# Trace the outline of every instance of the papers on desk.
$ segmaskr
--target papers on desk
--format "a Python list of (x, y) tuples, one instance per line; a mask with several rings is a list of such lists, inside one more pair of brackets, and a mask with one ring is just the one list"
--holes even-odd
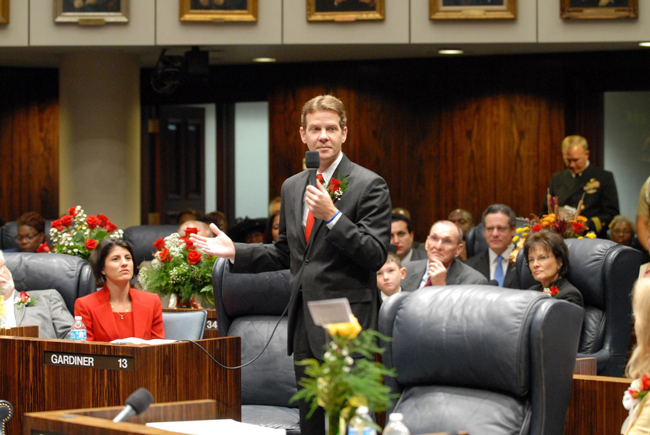
[(213, 435), (217, 433), (244, 435), (286, 435), (286, 430), (282, 429), (275, 429), (249, 424), (243, 423), (228, 419), (223, 419), (219, 420), (206, 420), (186, 421), (164, 422), (147, 423), (146, 426), (185, 434), (196, 435)]
[(165, 339), (158, 339), (146, 340), (134, 337), (129, 338), (121, 339), (114, 340), (109, 343), (114, 344), (138, 344), (157, 345), (173, 343), (179, 340)]

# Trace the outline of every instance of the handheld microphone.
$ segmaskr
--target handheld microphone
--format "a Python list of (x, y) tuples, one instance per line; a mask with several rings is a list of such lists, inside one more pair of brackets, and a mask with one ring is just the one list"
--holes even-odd
[(316, 180), (317, 170), (320, 165), (320, 157), (318, 151), (307, 151), (305, 157), (305, 165), (309, 172), (309, 184), (316, 187)]
[(119, 423), (127, 420), (136, 415), (138, 415), (148, 409), (148, 408), (154, 400), (150, 392), (145, 388), (140, 388), (132, 393), (126, 400), (124, 409), (113, 419), (113, 422)]

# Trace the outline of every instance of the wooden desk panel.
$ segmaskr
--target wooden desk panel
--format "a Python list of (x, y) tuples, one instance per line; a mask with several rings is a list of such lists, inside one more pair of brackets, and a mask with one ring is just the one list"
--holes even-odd
[[(139, 387), (145, 387), (151, 392), (156, 402), (170, 402), (201, 399), (214, 399), (217, 403), (217, 411), (220, 417), (241, 420), (241, 379), (240, 370), (226, 370), (219, 367), (196, 346), (188, 342), (182, 342), (156, 346), (136, 345), (112, 345), (107, 343), (79, 342), (64, 340), (47, 340), (34, 338), (0, 337), (0, 396), (14, 405), (15, 414), (9, 425), (9, 433), (21, 434), (21, 417), (26, 412), (113, 406), (122, 405), (128, 396)], [(87, 367), (53, 366), (44, 364), (45, 354), (50, 352), (133, 358), (133, 371), (110, 370)], [(239, 336), (198, 341), (202, 346), (219, 361), (230, 366), (239, 365), (241, 352)]]
[(622, 401), (623, 394), (630, 384), (632, 379), (581, 375), (574, 375), (572, 390), (564, 434), (567, 435), (619, 434), (621, 426), (629, 412), (623, 408)]
[(20, 326), (22, 327), (6, 328), (0, 328), (0, 336), (6, 336), (27, 337), (38, 338), (38, 326)]

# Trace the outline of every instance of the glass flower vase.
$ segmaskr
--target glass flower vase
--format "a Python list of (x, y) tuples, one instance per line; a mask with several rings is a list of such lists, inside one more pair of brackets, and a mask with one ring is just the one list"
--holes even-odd
[(344, 421), (341, 417), (340, 413), (336, 412), (325, 412), (325, 435), (346, 435), (346, 430)]

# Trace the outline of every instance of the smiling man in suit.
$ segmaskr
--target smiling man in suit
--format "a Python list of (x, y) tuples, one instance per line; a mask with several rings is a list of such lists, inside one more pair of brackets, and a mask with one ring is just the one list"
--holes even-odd
[(5, 312), (4, 319), (6, 327), (27, 326), (38, 326), (39, 338), (63, 339), (67, 337), (70, 329), (74, 321), (73, 317), (68, 310), (60, 293), (56, 289), (30, 291), (27, 296), (31, 297), (31, 303), (21, 303), (21, 292), (15, 289), (13, 277), (5, 263), (5, 258), (0, 250), (0, 296), (5, 298)]
[[(317, 186), (308, 185), (308, 172), (304, 171), (286, 180), (282, 186), (279, 236), (276, 244), (235, 244), (215, 226), (210, 226), (217, 236), (213, 238), (191, 235), (196, 247), (207, 253), (231, 259), (233, 272), (259, 272), (290, 267), (292, 294), (289, 306), (288, 347), (295, 361), (313, 357), (321, 359), (327, 336), (322, 328), (315, 325), (307, 308), (307, 302), (337, 298), (348, 298), (352, 311), (364, 329), (377, 327), (379, 300), (376, 273), (384, 264), (387, 257), (391, 226), (391, 206), (388, 188), (384, 180), (376, 174), (350, 161), (341, 151), (348, 132), (344, 103), (330, 95), (314, 97), (303, 106), (300, 136), (310, 151), (318, 151), (320, 158)], [(311, 408), (306, 402), (299, 402), (301, 434), (324, 434), (324, 415), (321, 408), (309, 419), (305, 418)], [(304, 376), (304, 366), (295, 366), (297, 382)]]
[(431, 228), (425, 246), (429, 259), (403, 263), (407, 270), (406, 278), (402, 282), (402, 288), (406, 291), (412, 291), (423, 287), (445, 285), (470, 284), (487, 284), (488, 280), (475, 270), (462, 262), (457, 258), (463, 249), (462, 239), (462, 230), (451, 221), (443, 220), (435, 223)]
[(489, 280), (493, 280), (501, 287), (519, 289), (515, 265), (508, 260), (514, 247), (512, 242), (516, 228), (516, 216), (510, 207), (502, 204), (492, 204), (484, 211), (482, 219), (484, 227), (484, 234), (488, 247), (467, 260), (465, 264), (475, 269)]

